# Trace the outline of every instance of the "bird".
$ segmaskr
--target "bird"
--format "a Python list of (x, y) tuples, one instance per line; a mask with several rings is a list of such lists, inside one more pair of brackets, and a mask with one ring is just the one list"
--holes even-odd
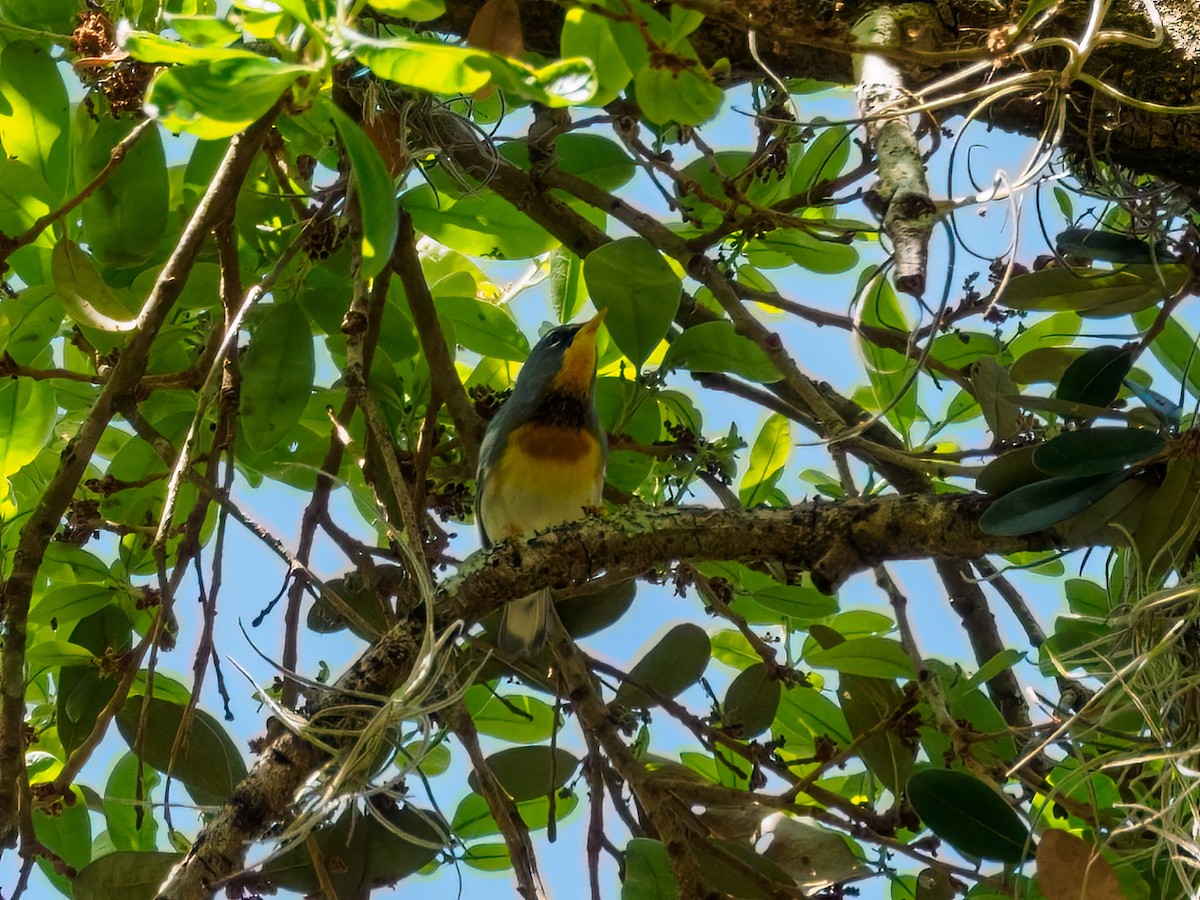
[[(597, 357), (596, 336), (607, 309), (602, 309), (589, 322), (554, 327), (536, 344), (519, 374), (511, 396), (490, 423), (481, 444), (477, 474), (476, 517), (485, 549), (504, 539), (526, 539), (549, 528), (578, 519), (601, 506), (608, 446), (600, 423), (595, 401)], [(496, 645), (508, 656), (523, 657), (535, 654), (545, 645), (553, 601), (549, 586), (506, 604), (502, 612)]]

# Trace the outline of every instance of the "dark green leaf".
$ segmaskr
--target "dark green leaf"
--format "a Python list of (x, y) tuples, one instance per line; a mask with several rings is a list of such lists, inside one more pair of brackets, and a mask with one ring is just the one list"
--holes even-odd
[(760, 662), (742, 671), (730, 685), (726, 693), (722, 711), (725, 726), (742, 739), (748, 739), (756, 736), (769, 727), (775, 718), (782, 691), (781, 682), (771, 677), (770, 671), (764, 663)]
[(917, 743), (893, 717), (904, 701), (904, 694), (893, 680), (844, 673), (840, 676), (838, 693), (840, 704), (854, 738), (870, 735), (861, 742), (859, 754), (867, 767), (894, 796), (898, 796), (911, 774), (917, 751)]
[(994, 495), (1004, 494), (1022, 486), (1030, 484), (1046, 477), (1047, 473), (1037, 467), (1034, 460), (1038, 446), (1026, 446), (1011, 450), (997, 457), (987, 464), (976, 478), (976, 485), (978, 489)]
[[(557, 790), (567, 783), (579, 765), (578, 757), (561, 748), (536, 745), (523, 747), (514, 747), (502, 750), (488, 757), (487, 762), (499, 783), (516, 802), (526, 801), (545, 796)], [(473, 771), (468, 777), (468, 783), (473, 791), (478, 792), (478, 779)]]
[(82, 869), (72, 883), (73, 897), (77, 900), (151, 900), (157, 895), (159, 887), (172, 867), (182, 859), (182, 854), (159, 852), (120, 851), (100, 857)]
[(1033, 459), (1035, 467), (1052, 475), (1065, 476), (1078, 476), (1095, 475), (1118, 471), (1126, 466), (1158, 455), (1165, 447), (1165, 439), (1155, 432), (1142, 429), (1111, 427), (1098, 427), (1063, 433), (1036, 448)]
[(1033, 849), (1029, 832), (1010, 804), (993, 789), (969, 774), (958, 770), (928, 769), (916, 773), (910, 778), (907, 791), (910, 802), (927, 827), (960, 852), (972, 857), (999, 861), (1015, 865), (1025, 860)]
[(1108, 317), (1136, 312), (1154, 305), (1177, 290), (1186, 276), (1186, 267), (1179, 265), (1138, 265), (1113, 272), (1051, 267), (1012, 278), (1000, 301), (1013, 308), (1025, 310), (1074, 310), (1088, 317)]
[[(637, 592), (637, 581), (631, 579), (609, 585), (595, 592), (568, 598), (556, 603), (556, 610), (567, 632), (576, 638), (587, 636), (606, 628), (621, 618), (631, 606)], [(612, 457), (610, 453), (609, 470), (609, 480), (612, 481)]]
[(711, 647), (707, 633), (694, 623), (683, 623), (674, 627), (638, 661), (629, 674), (630, 681), (622, 683), (613, 702), (623, 706), (648, 708), (654, 705), (654, 699), (634, 685), (644, 685), (654, 690), (657, 695), (670, 699), (698, 681), (708, 663)]
[(1088, 351), (1072, 363), (1063, 375), (1055, 394), (1056, 399), (1086, 404), (1097, 407), (1107, 407), (1116, 397), (1132, 365), (1133, 357), (1129, 350), (1112, 346), (1100, 346)]
[(625, 875), (621, 890), (621, 900), (678, 900), (680, 895), (678, 883), (674, 875), (668, 850), (662, 842), (645, 838), (634, 838), (626, 845)]
[[(170, 191), (165, 152), (160, 130), (151, 126), (126, 153), (124, 159), (101, 185), (90, 194), (81, 206), (84, 231), (91, 254), (105, 266), (126, 267), (141, 264), (153, 258), (167, 229)], [(75, 183), (80, 188), (93, 179), (109, 161), (111, 149), (131, 131), (135, 121), (103, 118), (94, 127), (86, 143), (77, 149)], [(78, 123), (86, 113), (77, 118)]]
[(1124, 471), (1106, 475), (1048, 478), (1016, 489), (999, 498), (984, 512), (979, 521), (979, 527), (987, 534), (1006, 536), (1026, 534), (1047, 528), (1083, 511), (1087, 507), (1107, 494), (1128, 476)]
[(224, 803), (234, 788), (246, 776), (246, 768), (238, 749), (223, 727), (210, 714), (198, 709), (193, 714), (188, 739), (182, 742), (171, 768), (171, 755), (176, 736), (183, 719), (184, 707), (157, 698), (153, 698), (138, 748), (138, 732), (144, 696), (129, 697), (117, 716), (118, 729), (131, 749), (140, 750), (144, 762), (161, 772), (170, 774), (181, 781), (198, 803), (218, 806)]
[(242, 364), (242, 379), (239, 425), (248, 446), (256, 453), (263, 453), (278, 445), (302, 416), (313, 387), (315, 361), (311, 327), (297, 302), (286, 302), (272, 305), (255, 330)]

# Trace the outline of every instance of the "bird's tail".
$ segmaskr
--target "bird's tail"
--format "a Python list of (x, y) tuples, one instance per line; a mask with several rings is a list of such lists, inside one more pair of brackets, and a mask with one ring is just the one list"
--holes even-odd
[(544, 588), (532, 594), (506, 604), (502, 611), (497, 640), (501, 651), (509, 656), (525, 657), (535, 654), (545, 646), (546, 642), (549, 616), (552, 612), (553, 598), (550, 588)]

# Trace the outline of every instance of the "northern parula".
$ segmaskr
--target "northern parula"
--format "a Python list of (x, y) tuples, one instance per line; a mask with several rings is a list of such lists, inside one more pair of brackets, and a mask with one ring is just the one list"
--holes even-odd
[[(489, 425), (482, 441), (477, 479), (476, 514), (485, 548), (504, 538), (528, 538), (541, 531), (582, 517), (601, 503), (608, 446), (595, 407), (595, 385), (597, 361), (596, 335), (605, 314), (603, 310), (586, 324), (560, 326), (548, 331), (532, 350), (517, 379), (511, 396)], [(544, 645), (553, 601), (549, 587), (507, 604), (502, 612), (497, 644), (506, 654), (522, 656), (537, 652)]]

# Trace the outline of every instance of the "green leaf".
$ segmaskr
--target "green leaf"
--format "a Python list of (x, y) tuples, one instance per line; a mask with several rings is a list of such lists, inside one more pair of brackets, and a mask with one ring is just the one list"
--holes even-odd
[(50, 440), (57, 410), (54, 389), (47, 382), (22, 379), (7, 379), (0, 387), (0, 480), (11, 477), (36, 458)]
[(928, 769), (913, 774), (908, 783), (908, 797), (917, 813), (928, 828), (960, 852), (971, 857), (999, 861), (1012, 865), (1019, 864), (1031, 854), (1032, 846), (1029, 832), (1010, 804), (993, 789), (969, 774), (958, 770)]
[(69, 170), (67, 136), (70, 126), (68, 95), (57, 65), (48, 47), (26, 41), (15, 41), (0, 49), (0, 133), (5, 157), (26, 163), (50, 189), (50, 195), (39, 198), (55, 204), (65, 194)]
[(469, 690), (465, 698), (466, 706), (479, 733), (513, 743), (535, 743), (547, 740), (555, 730), (554, 709), (548, 704), (531, 696), (518, 694), (497, 694), (483, 685), (476, 685)]
[[(151, 126), (126, 153), (124, 159), (81, 205), (84, 233), (91, 255), (106, 266), (119, 268), (139, 265), (153, 258), (167, 229), (170, 188), (161, 131)], [(77, 148), (75, 183), (79, 189), (89, 182), (108, 164), (112, 148), (132, 131), (135, 121), (103, 118), (94, 127), (86, 142)], [(87, 112), (76, 118), (77, 125)]]
[[(451, 823), (451, 827), (455, 835), (462, 840), (471, 840), (501, 833), (501, 829), (492, 816), (486, 800), (478, 794), (473, 792), (467, 794), (458, 804)], [(530, 829), (543, 829), (547, 827), (550, 817), (550, 796), (542, 796), (516, 804), (521, 818)], [(554, 821), (562, 821), (578, 806), (579, 800), (577, 794), (560, 791), (554, 798)]]
[(72, 883), (73, 897), (77, 900), (153, 900), (171, 868), (183, 858), (182, 854), (159, 852), (120, 851), (100, 857), (81, 869)]
[(310, 73), (309, 67), (282, 64), (272, 59), (245, 51), (221, 50), (222, 56), (161, 70), (151, 83), (145, 101), (147, 109), (155, 114), (166, 128), (174, 132), (188, 132), (203, 140), (213, 140), (234, 135), (264, 116), (301, 76)]
[(536, 69), (494, 53), (434, 41), (414, 39), (397, 39), (366, 42), (359, 35), (360, 41), (353, 46), (354, 56), (380, 77), (406, 86), (441, 94), (473, 94), (489, 84), (551, 107), (588, 102), (595, 90), (595, 73), (589, 61), (580, 59), (564, 59)]
[(104, 815), (109, 838), (118, 850), (151, 851), (156, 850), (157, 826), (149, 795), (160, 779), (152, 768), (142, 767), (139, 795), (139, 761), (133, 753), (125, 753), (117, 762), (108, 778), (104, 794)]
[(764, 503), (771, 494), (783, 472), (791, 452), (790, 421), (780, 413), (773, 413), (767, 419), (757, 437), (751, 450), (748, 466), (739, 487), (739, 499), (745, 507), (752, 508)]
[(1000, 536), (1013, 536), (1031, 533), (1047, 528), (1081, 512), (1107, 494), (1129, 476), (1124, 471), (1105, 475), (1048, 478), (1016, 489), (996, 500), (980, 517), (979, 526), (984, 533)]
[(470, 297), (436, 295), (437, 311), (453, 322), (455, 339), (464, 347), (483, 356), (510, 361), (523, 361), (528, 357), (530, 350), (528, 341), (508, 312), (499, 306)]
[(1037, 447), (1032, 461), (1038, 469), (1055, 476), (1082, 476), (1103, 474), (1118, 471), (1131, 464), (1146, 460), (1163, 452), (1165, 448), (1165, 440), (1162, 435), (1145, 429), (1113, 427), (1097, 427), (1064, 433)]
[[(89, 814), (81, 789), (76, 785), (72, 785), (68, 796), (61, 801), (61, 808), (56, 807), (52, 809), (35, 808), (32, 812), (34, 830), (37, 840), (66, 864), (75, 869), (83, 869), (91, 860), (91, 827)], [(61, 872), (57, 870), (44, 859), (39, 859), (40, 869), (66, 896), (72, 896), (71, 881)]]
[(60, 35), (69, 35), (77, 21), (79, 9), (76, 0), (5, 0), (0, 6), (0, 16), (5, 21), (31, 29), (56, 33)]
[(1182, 265), (1129, 265), (1119, 271), (1090, 274), (1089, 270), (1051, 267), (1012, 278), (999, 301), (1012, 308), (1024, 310), (1074, 310), (1087, 317), (1110, 317), (1137, 312), (1155, 305), (1178, 290), (1188, 276), (1187, 267)]
[(63, 238), (54, 247), (51, 266), (55, 289), (65, 310), (77, 324), (100, 331), (116, 333), (132, 331), (136, 326), (136, 315), (124, 306), (104, 281), (89, 255), (72, 241)]
[(44, 625), (53, 622), (60, 626), (78, 621), (115, 602), (118, 596), (114, 588), (101, 584), (77, 583), (51, 587), (45, 595), (35, 600), (29, 614), (28, 621), (34, 625)]
[(822, 274), (838, 274), (851, 270), (858, 262), (859, 256), (855, 248), (843, 242), (831, 240), (823, 240), (801, 229), (792, 228), (775, 230), (747, 242), (747, 257), (752, 264), (767, 268), (778, 268), (795, 263), (810, 271)]
[(664, 336), (678, 308), (682, 290), (681, 280), (652, 244), (639, 236), (606, 243), (588, 255), (584, 262), (584, 278), (594, 305), (608, 312), (604, 323), (617, 345), (639, 370)]
[(561, 56), (565, 57), (581, 57), (590, 60), (595, 69), (597, 84), (596, 92), (586, 103), (590, 106), (604, 106), (616, 99), (633, 78), (633, 74), (612, 34), (613, 23), (608, 18), (587, 11), (579, 7), (572, 7), (567, 10), (560, 36)]
[(183, 719), (184, 707), (156, 698), (152, 699), (139, 747), (138, 730), (145, 697), (131, 696), (117, 714), (118, 729), (128, 745), (135, 752), (140, 749), (142, 761), (163, 773), (169, 772), (186, 786), (190, 795), (198, 804), (220, 806), (227, 800), (234, 788), (246, 775), (246, 768), (238, 749), (223, 727), (210, 714), (198, 709), (193, 712), (188, 739), (182, 742), (171, 767), (171, 755), (176, 736)]
[(898, 641), (882, 637), (869, 636), (850, 639), (836, 645), (806, 653), (805, 660), (815, 668), (829, 668), (840, 672), (889, 679), (913, 677), (912, 661)]
[(1133, 357), (1131, 351), (1113, 346), (1101, 346), (1089, 350), (1072, 363), (1062, 377), (1055, 394), (1055, 399), (1086, 404), (1097, 407), (1107, 407), (1118, 395), (1124, 379), (1132, 368)]
[(964, 368), (982, 357), (999, 355), (1002, 349), (999, 341), (994, 335), (972, 332), (955, 332), (936, 336), (931, 346), (930, 353), (931, 357), (946, 365), (956, 368)]
[(655, 704), (655, 700), (633, 684), (644, 685), (654, 690), (657, 695), (670, 699), (699, 680), (709, 661), (711, 646), (707, 633), (696, 624), (683, 623), (675, 626), (642, 657), (629, 673), (630, 680), (622, 683), (613, 702), (620, 706), (648, 708)]
[(490, 192), (475, 193), (456, 201), (426, 185), (406, 192), (401, 199), (416, 228), (447, 247), (472, 256), (506, 259), (522, 259), (540, 255), (558, 246), (558, 241), (530, 218), (497, 195)]
[(680, 893), (679, 885), (674, 875), (669, 854), (666, 845), (659, 841), (646, 838), (634, 838), (627, 843), (625, 853), (625, 870), (621, 890), (621, 900), (678, 900)]
[(26, 660), (30, 669), (35, 670), (41, 668), (57, 666), (79, 666), (92, 664), (95, 660), (95, 655), (87, 648), (67, 641), (51, 639), (35, 643), (26, 650)]
[(784, 690), (772, 732), (782, 735), (785, 741), (784, 747), (789, 753), (800, 757), (813, 755), (819, 742), (830, 741), (841, 746), (847, 746), (852, 738), (844, 714), (839, 706), (815, 688), (803, 685), (787, 686)]
[[(487, 758), (488, 765), (497, 780), (515, 802), (520, 802), (546, 796), (563, 787), (570, 779), (578, 767), (579, 759), (563, 748), (535, 745), (522, 747), (514, 747), (499, 751)], [(472, 771), (467, 778), (472, 791), (479, 792), (477, 774)]]
[(824, 126), (819, 129), (816, 137), (805, 146), (803, 156), (792, 167), (792, 194), (802, 195), (823, 182), (836, 177), (840, 174), (848, 161), (852, 145), (849, 129), (844, 126)]
[(468, 847), (460, 858), (464, 864), (480, 871), (505, 871), (513, 867), (507, 845), (503, 843), (491, 843), (489, 844), (475, 844)]
[(843, 672), (839, 680), (838, 696), (848, 725), (855, 738), (870, 735), (862, 740), (859, 754), (868, 768), (894, 796), (899, 796), (911, 773), (918, 749), (916, 740), (898, 724), (889, 721), (904, 701), (904, 694), (894, 681)]
[(694, 372), (728, 372), (756, 382), (771, 383), (779, 381), (782, 376), (765, 352), (753, 341), (737, 333), (731, 322), (723, 320), (703, 323), (688, 328), (672, 341), (663, 361), (663, 368), (679, 367)]
[(301, 417), (313, 387), (315, 363), (312, 335), (309, 322), (295, 301), (273, 304), (255, 329), (241, 367), (243, 379), (241, 388), (239, 426), (248, 446), (254, 453), (264, 453), (279, 444)]
[[(1174, 379), (1185, 381), (1192, 397), (1200, 397), (1200, 351), (1197, 347), (1197, 339), (1173, 316), (1166, 320), (1160, 332), (1150, 344), (1150, 350), (1155, 358)], [(1134, 323), (1140, 331), (1145, 332), (1154, 324), (1158, 316), (1157, 308), (1133, 314)]]
[(1038, 448), (1034, 446), (1026, 446), (1011, 450), (995, 458), (982, 469), (976, 479), (976, 485), (978, 489), (990, 494), (1000, 495), (1042, 479), (1048, 474), (1035, 465), (1034, 457)]
[(673, 122), (683, 125), (700, 125), (715, 116), (724, 98), (724, 93), (698, 64), (692, 63), (685, 68), (679, 69), (649, 65), (639, 70), (634, 78), (635, 95), (641, 111), (650, 122), (661, 125)]
[(1015, 361), (1009, 371), (1012, 380), (1019, 384), (1028, 384), (1041, 382), (1057, 384), (1071, 364), (1085, 352), (1083, 349), (1070, 347), (1041, 347), (1030, 350)]
[(361, 128), (330, 102), (328, 108), (349, 160), (356, 190), (356, 196), (362, 210), (362, 275), (371, 279), (381, 271), (390, 258), (398, 230), (398, 209), (393, 180), (377, 149)]
[[(600, 135), (584, 133), (565, 133), (554, 139), (553, 150), (554, 162), (558, 168), (607, 191), (615, 191), (632, 179), (636, 171), (633, 161), (617, 143)], [(499, 146), (500, 154), (527, 172), (531, 169), (528, 143), (521, 141), (509, 141)]]
[(370, 5), (381, 12), (387, 13), (396, 17), (416, 22), (432, 21), (445, 13), (445, 5), (443, 0), (371, 0)]
[(782, 683), (773, 677), (765, 663), (759, 662), (742, 671), (729, 686), (722, 705), (723, 724), (741, 739), (753, 738), (771, 725), (775, 718), (782, 692)]

